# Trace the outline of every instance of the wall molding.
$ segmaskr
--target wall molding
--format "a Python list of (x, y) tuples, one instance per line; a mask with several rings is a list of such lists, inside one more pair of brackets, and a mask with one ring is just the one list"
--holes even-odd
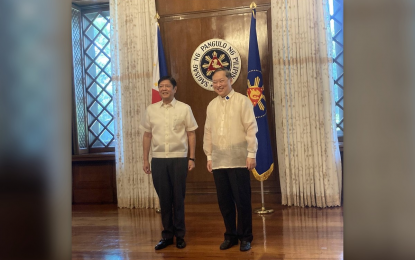
[[(230, 15), (243, 14), (250, 13), (251, 9), (248, 7), (239, 7), (237, 8), (228, 8), (211, 10), (194, 12), (183, 13), (170, 15), (164, 15), (160, 16), (160, 22), (169, 22), (173, 21), (191, 19), (198, 18), (213, 17)], [(258, 7), (256, 9), (258, 13), (259, 12), (267, 11), (271, 8), (271, 4), (264, 4), (256, 6)]]

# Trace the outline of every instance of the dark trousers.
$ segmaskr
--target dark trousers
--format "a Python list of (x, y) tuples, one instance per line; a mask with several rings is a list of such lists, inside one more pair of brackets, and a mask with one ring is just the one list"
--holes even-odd
[(188, 158), (153, 158), (151, 162), (151, 167), (154, 187), (159, 197), (161, 210), (162, 226), (163, 224), (162, 238), (167, 239), (172, 239), (174, 235), (177, 238), (184, 238), (185, 234), (185, 227), (184, 204), (186, 185), (186, 180), (188, 169)]
[[(229, 168), (227, 169), (221, 169), (213, 170), (213, 173), (216, 186), (219, 207), (223, 217), (226, 229), (224, 236), (226, 240), (236, 241), (238, 240), (251, 242), (253, 238), (252, 233), (252, 214), (251, 197), (250, 172), (245, 168)], [(237, 215), (237, 224), (236, 221), (236, 213)]]

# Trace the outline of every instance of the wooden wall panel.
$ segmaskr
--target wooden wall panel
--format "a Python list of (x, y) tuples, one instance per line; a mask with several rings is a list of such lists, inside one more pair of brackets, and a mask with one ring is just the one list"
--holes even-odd
[[(200, 43), (213, 38), (223, 39), (231, 43), (238, 51), (242, 60), (241, 72), (238, 79), (233, 85), (235, 91), (246, 94), (246, 84), (251, 10), (247, 7), (252, 1), (212, 1), (158, 0), (157, 5), (158, 11), (161, 17), (159, 21), (169, 72), (177, 80), (178, 90), (176, 95), (177, 99), (191, 106), (199, 127), (196, 131), (197, 138), (196, 161), (196, 169), (188, 174), (187, 185), (187, 193), (215, 193), (215, 186), (212, 175), (206, 170), (206, 157), (203, 151), (203, 137), (206, 109), (210, 101), (217, 96), (215, 92), (208, 91), (199, 86), (193, 78), (190, 69), (190, 61), (193, 53)], [(271, 102), (273, 94), (270, 80), (272, 75), (270, 74), (272, 52), (268, 35), (271, 30), (267, 27), (270, 22), (270, 6), (269, 1), (256, 1), (257, 5), (262, 4), (257, 10), (257, 33), (266, 97), (270, 123), (271, 136), (275, 136), (273, 109)], [(272, 139), (275, 162), (275, 170), (268, 180), (264, 182), (264, 189), (268, 192), (280, 192), (276, 151), (275, 138)], [(252, 177), (252, 186), (253, 192), (260, 192), (260, 183)]]
[(115, 160), (101, 160), (95, 161), (87, 160), (83, 161), (75, 160), (72, 162), (73, 192), (73, 204), (89, 204), (112, 203), (117, 203), (116, 192), (115, 169)]
[[(156, 6), (157, 10), (160, 16), (166, 16), (192, 12), (199, 13), (215, 10), (226, 9), (231, 9), (244, 8), (249, 7), (252, 2), (252, 0), (196, 0), (156, 0)], [(254, 2), (258, 5), (266, 4), (270, 4), (270, 0), (257, 0)]]

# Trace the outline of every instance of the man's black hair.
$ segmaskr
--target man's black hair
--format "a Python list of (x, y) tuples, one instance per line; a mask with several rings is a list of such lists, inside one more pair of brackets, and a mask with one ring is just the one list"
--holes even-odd
[(158, 85), (160, 85), (160, 81), (161, 82), (165, 80), (169, 80), (170, 82), (173, 86), (173, 88), (176, 87), (177, 84), (175, 79), (172, 77), (168, 75), (168, 76), (161, 77), (158, 81)]

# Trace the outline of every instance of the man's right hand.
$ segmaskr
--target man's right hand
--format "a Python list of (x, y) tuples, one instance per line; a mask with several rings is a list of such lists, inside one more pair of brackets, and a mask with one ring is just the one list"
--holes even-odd
[(212, 173), (212, 162), (213, 161), (209, 160), (207, 162), (207, 167), (208, 171)]
[(143, 169), (146, 174), (151, 174), (150, 165), (149, 161), (148, 160), (144, 160), (143, 163)]

